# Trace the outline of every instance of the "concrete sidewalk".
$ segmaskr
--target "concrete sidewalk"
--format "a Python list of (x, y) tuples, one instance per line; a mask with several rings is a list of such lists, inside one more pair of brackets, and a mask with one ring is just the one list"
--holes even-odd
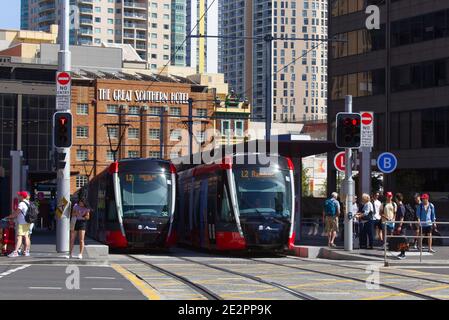
[[(308, 246), (296, 245), (292, 251), (292, 255), (305, 258), (318, 258), (331, 260), (362, 261), (384, 262), (384, 252), (383, 248), (377, 247), (373, 250), (357, 249), (350, 252), (344, 251), (343, 247), (332, 248), (321, 246)], [(406, 260), (401, 260), (398, 258), (399, 252), (387, 251), (387, 259), (388, 265), (428, 265), (449, 266), (449, 247), (445, 246), (433, 247), (437, 252), (433, 254), (424, 250), (422, 256), (422, 262), (420, 262), (420, 255), (419, 251), (412, 249), (406, 253)]]
[[(67, 259), (66, 254), (56, 253), (56, 231), (40, 230), (34, 230), (31, 239), (31, 244), (30, 257), (26, 257), (20, 256), (16, 258), (10, 258), (3, 256), (0, 257), (0, 263), (15, 263), (40, 264), (68, 264), (91, 265), (107, 265), (109, 252), (108, 246), (102, 244), (92, 239), (86, 238), (85, 243), (85, 248), (82, 260), (76, 259)], [(78, 241), (75, 241), (74, 255), (77, 256), (79, 251)]]

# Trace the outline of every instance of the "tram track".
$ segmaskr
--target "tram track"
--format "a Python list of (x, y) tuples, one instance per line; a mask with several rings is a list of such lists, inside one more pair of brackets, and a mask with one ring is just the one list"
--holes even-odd
[[(292, 289), (278, 283), (265, 280), (259, 277), (224, 268), (182, 257), (174, 256), (176, 259), (205, 267), (251, 280), (255, 282), (276, 288), (293, 296), (302, 300), (318, 300), (318, 299), (305, 293)], [(174, 278), (180, 281), (196, 291), (210, 300), (222, 300), (223, 298), (216, 293), (208, 289), (202, 285), (196, 283), (178, 274), (155, 265), (144, 259), (139, 258), (132, 255), (127, 255), (128, 257), (145, 264), (157, 271)]]
[[(362, 279), (345, 275), (319, 270), (311, 269), (303, 267), (293, 266), (280, 263), (269, 262), (264, 260), (259, 260), (252, 258), (244, 258), (254, 262), (261, 263), (278, 266), (301, 271), (314, 273), (338, 278), (346, 280), (350, 280), (363, 283), (366, 283), (366, 279)], [(402, 288), (391, 285), (379, 283), (379, 287), (395, 291), (411, 296), (426, 300), (441, 300), (441, 299), (428, 295)], [(419, 277), (415, 277), (415, 279), (423, 280), (436, 283), (448, 285), (449, 287), (449, 283), (441, 281), (435, 280), (424, 279)], [(406, 277), (408, 276), (391, 273), (386, 273), (388, 274), (398, 276)], [(351, 269), (366, 270), (362, 268), (349, 267)], [(291, 257), (286, 257), (293, 260), (298, 260)], [(378, 271), (381, 273), (385, 273), (386, 272)], [(346, 266), (338, 266), (346, 268)], [(308, 260), (303, 262), (309, 262)], [(304, 261), (300, 259), (299, 260)]]
[[(449, 286), (449, 279), (448, 281), (444, 281), (435, 279), (425, 278), (407, 274), (408, 275), (391, 272), (384, 271), (379, 269), (379, 273), (387, 275), (399, 276), (400, 277), (418, 280), (431, 282), (433, 283), (447, 285)], [(324, 261), (320, 261), (319, 263), (323, 265), (324, 266), (334, 266), (342, 268), (364, 271), (366, 270), (365, 268), (352, 266), (341, 264)], [(303, 262), (310, 263), (312, 263), (311, 261), (297, 257), (290, 257), (286, 256), (282, 258), (286, 258), (292, 260), (299, 260)], [(313, 262), (313, 263), (317, 263), (317, 262)]]
[[(180, 275), (160, 267), (147, 261), (147, 260), (136, 257), (133, 255), (126, 255), (127, 257), (144, 264), (148, 266), (154, 270), (161, 273), (173, 278), (181, 282), (198, 293), (204, 297), (208, 300), (223, 300), (223, 298), (212, 291), (203, 286), (192, 281)], [(135, 276), (144, 281), (139, 275), (133, 272)]]
[(201, 265), (213, 269), (231, 274), (239, 276), (245, 278), (250, 279), (256, 282), (275, 287), (287, 293), (303, 300), (318, 300), (318, 299), (307, 294), (299, 291), (288, 288), (288, 287), (278, 283), (265, 280), (259, 277), (224, 268), (205, 263), (186, 258), (182, 257), (175, 257), (184, 261)]

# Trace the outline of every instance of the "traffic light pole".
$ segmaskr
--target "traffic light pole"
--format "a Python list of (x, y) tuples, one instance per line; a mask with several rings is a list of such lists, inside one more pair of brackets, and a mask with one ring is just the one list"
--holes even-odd
[[(355, 186), (354, 181), (352, 177), (352, 148), (346, 148), (345, 151), (345, 180), (344, 180), (346, 195), (345, 203), (346, 211), (344, 218), (344, 247), (345, 251), (353, 251), (353, 218), (352, 205), (354, 197), (355, 190)], [(348, 95), (345, 99), (345, 112), (352, 113), (352, 96)]]
[[(63, 211), (60, 217), (56, 216), (56, 251), (59, 253), (69, 253), (70, 214), (70, 148), (58, 148), (57, 150), (61, 158), (64, 158), (65, 165), (61, 168), (57, 167), (57, 204)], [(69, 48), (69, 0), (60, 0), (61, 17), (61, 21), (59, 37), (60, 49), (58, 56), (58, 70), (69, 72), (71, 71), (71, 56)], [(69, 205), (62, 206), (66, 200)], [(66, 110), (62, 110), (60, 111), (70, 112), (70, 109)]]

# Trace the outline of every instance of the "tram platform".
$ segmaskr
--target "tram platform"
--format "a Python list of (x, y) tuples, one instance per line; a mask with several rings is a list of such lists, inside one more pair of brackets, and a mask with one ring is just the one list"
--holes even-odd
[[(376, 247), (372, 250), (362, 249), (356, 249), (350, 252), (344, 250), (344, 249), (341, 245), (336, 248), (331, 248), (323, 246), (318, 246), (296, 245), (291, 252), (292, 255), (304, 258), (351, 261), (368, 261), (383, 263), (384, 261), (384, 252), (383, 247)], [(406, 252), (406, 259), (402, 260), (398, 258), (399, 252), (387, 251), (387, 261), (389, 265), (424, 265), (449, 266), (449, 246), (433, 246), (437, 253), (431, 253), (427, 252), (425, 246), (421, 258), (419, 250), (411, 248), (410, 250)]]
[[(7, 263), (13, 263), (17, 262), (29, 264), (59, 264), (92, 265), (107, 265), (109, 258), (109, 247), (96, 241), (86, 237), (85, 242), (85, 248), (82, 261), (76, 258), (71, 259), (67, 259), (67, 254), (59, 253), (56, 252), (56, 232), (46, 230), (38, 229), (33, 231), (31, 238), (31, 244), (30, 257), (20, 256), (16, 258), (11, 258), (4, 256), (0, 256), (0, 264)], [(76, 240), (73, 255), (77, 256), (79, 252), (78, 242)]]

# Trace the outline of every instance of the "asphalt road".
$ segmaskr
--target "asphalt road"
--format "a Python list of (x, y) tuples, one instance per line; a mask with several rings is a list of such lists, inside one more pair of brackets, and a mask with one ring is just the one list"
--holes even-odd
[(141, 300), (146, 298), (132, 283), (111, 267), (83, 266), (34, 265), (21, 264), (9, 265), (0, 265), (0, 300), (18, 299), (21, 300), (111, 300)]

